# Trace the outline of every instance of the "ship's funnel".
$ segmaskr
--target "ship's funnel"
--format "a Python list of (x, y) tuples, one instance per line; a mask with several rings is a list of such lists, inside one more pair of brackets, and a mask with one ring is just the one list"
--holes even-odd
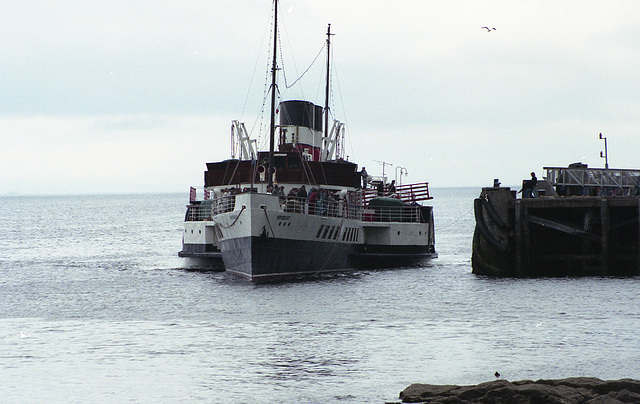
[(280, 103), (279, 107), (280, 123), (281, 126), (300, 126), (309, 128), (315, 131), (322, 131), (323, 107), (315, 105), (311, 102), (298, 100), (291, 100)]
[(315, 161), (320, 161), (322, 154), (323, 140), (323, 107), (319, 106), (307, 101), (295, 100), (281, 102), (279, 106), (280, 124), (280, 132), (279, 151), (298, 151), (303, 153), (309, 159)]

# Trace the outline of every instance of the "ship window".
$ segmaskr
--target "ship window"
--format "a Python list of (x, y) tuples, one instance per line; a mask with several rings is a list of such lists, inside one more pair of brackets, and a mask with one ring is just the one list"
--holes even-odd
[(325, 226), (325, 228), (322, 234), (321, 238), (325, 239), (330, 226)]
[(338, 226), (336, 230), (335, 234), (333, 238), (335, 240), (337, 239), (340, 233), (341, 229), (339, 226)]
[(282, 155), (284, 156), (274, 156), (274, 166), (277, 170), (278, 169), (286, 168), (286, 155)]
[(289, 162), (288, 167), (290, 169), (299, 169), (300, 167), (300, 161), (299, 157), (295, 157), (291, 156), (293, 157), (289, 157), (288, 164)]
[(315, 237), (318, 238), (319, 238), (322, 231), (325, 226), (323, 225), (321, 225)]

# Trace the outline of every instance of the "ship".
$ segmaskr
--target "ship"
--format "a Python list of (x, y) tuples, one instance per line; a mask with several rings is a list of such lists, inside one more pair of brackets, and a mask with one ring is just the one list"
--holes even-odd
[(374, 177), (366, 176), (357, 164), (344, 158), (345, 124), (335, 119), (330, 121), (330, 66), (331, 24), (327, 27), (325, 106), (299, 99), (276, 101), (278, 64), (276, 60), (278, 39), (278, 0), (274, 2), (273, 56), (271, 66), (269, 150), (256, 151), (256, 140), (251, 138), (244, 124), (236, 119), (231, 125), (232, 159), (206, 163), (203, 188), (191, 187), (189, 204), (185, 216), (181, 257), (222, 261), (224, 270), (252, 281), (266, 281), (315, 276), (324, 273), (348, 271), (363, 268), (386, 268), (422, 265), (426, 260), (436, 257), (433, 207), (424, 203), (432, 199), (427, 182), (404, 184), (390, 183), (385, 175)]

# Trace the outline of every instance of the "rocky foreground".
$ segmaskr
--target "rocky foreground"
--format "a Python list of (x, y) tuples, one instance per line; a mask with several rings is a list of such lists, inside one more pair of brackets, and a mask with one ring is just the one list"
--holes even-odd
[(452, 404), (475, 403), (518, 404), (523, 403), (602, 404), (631, 403), (640, 403), (640, 381), (631, 379), (612, 380), (606, 381), (596, 378), (582, 377), (564, 379), (531, 381), (527, 380), (511, 382), (504, 380), (498, 380), (470, 386), (417, 384), (413, 384), (400, 393), (400, 399), (406, 403), (443, 403)]

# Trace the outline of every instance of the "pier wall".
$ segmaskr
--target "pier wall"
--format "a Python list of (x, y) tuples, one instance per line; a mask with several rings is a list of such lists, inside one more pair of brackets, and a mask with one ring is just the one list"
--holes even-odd
[(474, 201), (476, 224), (473, 241), (472, 265), (473, 273), (494, 276), (532, 277), (543, 276), (604, 276), (608, 275), (623, 276), (640, 275), (640, 196), (614, 197), (591, 197), (587, 196), (551, 197), (516, 199), (515, 191), (505, 188), (483, 188), (480, 197)]

